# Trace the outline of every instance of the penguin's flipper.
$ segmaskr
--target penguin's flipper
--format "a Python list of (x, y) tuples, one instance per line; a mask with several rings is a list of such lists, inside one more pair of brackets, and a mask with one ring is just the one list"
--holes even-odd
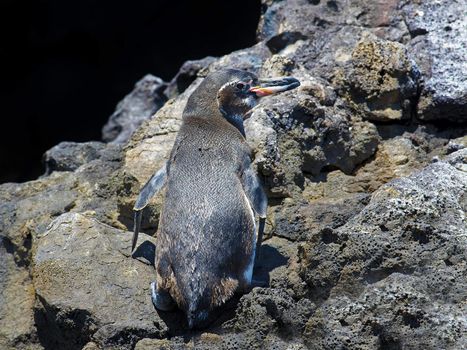
[(134, 231), (132, 241), (132, 251), (133, 253), (137, 241), (140, 228), (142, 215), (142, 211), (147, 205), (152, 197), (158, 193), (165, 183), (167, 174), (167, 162), (165, 162), (163, 166), (155, 173), (143, 187), (138, 196), (135, 204), (133, 208), (135, 213), (134, 220)]
[(155, 173), (143, 187), (140, 192), (138, 196), (135, 204), (132, 210), (138, 211), (144, 209), (147, 205), (152, 197), (159, 192), (159, 191), (163, 186), (165, 182), (166, 178), (167, 168), (167, 162), (165, 162), (163, 166)]
[(265, 224), (266, 215), (267, 211), (267, 197), (264, 191), (259, 179), (250, 164), (244, 170), (241, 177), (241, 181), (245, 194), (249, 201), (253, 209), (259, 217), (259, 225), (257, 235), (255, 262), (259, 260), (260, 250)]
[(241, 178), (241, 182), (245, 193), (253, 209), (257, 215), (261, 218), (266, 218), (267, 206), (267, 197), (264, 191), (259, 179), (254, 170), (250, 165), (243, 172)]

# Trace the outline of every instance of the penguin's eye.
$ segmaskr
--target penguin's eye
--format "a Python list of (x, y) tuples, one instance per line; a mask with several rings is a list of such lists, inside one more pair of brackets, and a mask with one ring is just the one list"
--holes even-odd
[(239, 90), (243, 90), (245, 86), (245, 84), (241, 82), (240, 82), (236, 84), (236, 88)]

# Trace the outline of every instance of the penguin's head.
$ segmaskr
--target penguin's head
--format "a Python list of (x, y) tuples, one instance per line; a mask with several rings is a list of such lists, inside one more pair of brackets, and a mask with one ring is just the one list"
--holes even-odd
[(217, 100), (219, 108), (224, 117), (232, 117), (237, 116), (243, 119), (249, 110), (256, 106), (258, 98), (257, 98), (256, 94), (250, 91), (251, 87), (256, 84), (254, 79), (250, 79), (248, 80), (234, 80), (223, 85), (219, 90), (217, 94)]
[(290, 77), (279, 78), (275, 79), (259, 80), (254, 75), (250, 75), (245, 79), (235, 79), (224, 84), (219, 90), (217, 94), (217, 102), (220, 110), (224, 117), (228, 119), (234, 119), (241, 118), (242, 120), (246, 119), (250, 110), (257, 105), (259, 99), (266, 96), (296, 88), (301, 84), (297, 79)]
[(265, 96), (293, 89), (299, 86), (300, 82), (296, 78), (288, 77), (273, 79), (261, 80), (254, 74), (246, 71), (235, 69), (222, 69), (208, 74), (188, 99), (183, 114), (183, 118), (198, 117), (212, 118), (223, 117), (237, 128), (244, 136), (243, 122), (248, 116), (248, 112), (257, 104), (259, 99)]

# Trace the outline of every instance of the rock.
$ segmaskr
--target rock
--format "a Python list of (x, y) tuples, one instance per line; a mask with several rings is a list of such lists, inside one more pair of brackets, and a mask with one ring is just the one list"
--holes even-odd
[[(122, 101), (104, 129), (104, 139), (110, 142), (60, 143), (45, 154), (46, 174), (37, 180), (21, 184), (0, 185), (0, 348), (11, 349), (103, 349), (326, 349), (362, 348), (373, 349), (458, 349), (467, 347), (465, 313), (467, 283), (465, 227), (467, 172), (466, 127), (458, 123), (428, 123), (432, 121), (464, 122), (465, 79), (462, 75), (465, 25), (459, 21), (464, 11), (462, 3), (443, 1), (374, 1), (264, 0), (257, 45), (220, 57), (186, 62), (168, 85), (149, 75), (137, 84), (134, 91)], [(255, 156), (255, 165), (269, 195), (267, 226), (254, 276), (261, 286), (234, 298), (218, 312), (218, 317), (207, 329), (187, 331), (183, 312), (159, 313), (153, 309), (147, 288), (154, 277), (152, 261), (154, 239), (141, 233), (142, 244), (133, 260), (129, 253), (134, 201), (141, 187), (168, 157), (177, 133), (185, 103), (206, 73), (225, 67), (248, 69), (263, 78), (284, 75), (299, 78), (301, 88), (261, 100), (246, 123), (246, 136)], [(155, 197), (145, 211), (141, 229), (151, 235), (156, 234), (163, 193)]]
[(45, 231), (50, 222), (61, 214), (68, 212), (86, 212), (102, 222), (118, 228), (124, 228), (127, 223), (125, 217), (121, 217), (121, 210), (126, 198), (131, 197), (135, 198), (137, 193), (132, 193), (130, 185), (132, 178), (116, 171), (120, 168), (120, 155), (115, 152), (114, 146), (107, 146), (112, 150), (108, 152), (102, 150), (102, 157), (83, 164), (74, 172), (66, 171), (56, 171), (37, 180), (21, 184), (6, 183), (0, 186), (0, 232), (7, 240), (16, 261), (21, 264), (29, 267), (31, 256), (31, 249), (37, 236)]
[(425, 121), (442, 120), (465, 123), (467, 119), (467, 80), (465, 73), (467, 68), (465, 58), (467, 51), (467, 24), (465, 20), (465, 4), (446, 0), (432, 2), (428, 1), (407, 3), (403, 8), (404, 18), (412, 37), (408, 47), (417, 61), (425, 80), (422, 88), (417, 110), (418, 117)]
[(340, 169), (346, 173), (352, 172), (355, 167), (373, 155), (379, 141), (376, 129), (373, 125), (356, 117), (352, 117), (346, 109), (338, 102), (331, 106), (321, 105), (320, 100), (324, 102), (322, 96), (317, 97), (308, 95), (300, 90), (264, 100), (254, 111), (251, 118), (247, 120), (245, 126), (247, 138), (252, 146), (255, 153), (255, 163), (259, 171), (263, 176), (271, 197), (291, 197), (300, 192), (304, 185), (305, 179), (304, 172), (315, 176), (326, 169)]
[[(467, 182), (467, 173), (444, 161), (440, 161), (408, 177), (395, 180), (383, 186), (374, 193), (370, 202), (363, 210), (338, 229), (325, 231), (315, 235), (299, 252), (300, 274), (307, 284), (312, 301), (326, 300), (308, 322), (305, 333), (308, 345), (315, 349), (330, 348), (343, 343), (351, 347), (357, 344), (365, 344), (371, 348), (383, 343), (404, 348), (461, 348), (466, 345), (465, 331), (467, 324), (459, 315), (465, 314), (465, 307), (462, 303), (466, 296), (466, 281), (463, 277), (467, 271), (463, 262), (467, 256), (465, 217)], [(452, 162), (457, 165), (464, 161), (466, 153), (462, 150), (451, 155)]]
[[(309, 315), (313, 313), (316, 306), (307, 299), (302, 299), (298, 302), (294, 300), (290, 292), (283, 289), (270, 289), (256, 288), (250, 293), (242, 297), (238, 306), (235, 318), (231, 321), (231, 325), (227, 326), (235, 331), (235, 336), (229, 335), (223, 338), (224, 344), (223, 348), (256, 349), (285, 349), (289, 346), (296, 347), (301, 342), (291, 340), (301, 335)], [(284, 342), (278, 335), (282, 333), (287, 336), (290, 341)], [(303, 349), (306, 347), (297, 347)]]
[(384, 280), (366, 287), (356, 299), (342, 296), (329, 302), (307, 322), (305, 332), (306, 343), (309, 349), (319, 349), (338, 348), (343, 344), (349, 348), (364, 348), (373, 349), (384, 348), (415, 349), (460, 349), (465, 347), (467, 340), (465, 336), (466, 323), (463, 319), (466, 310), (453, 304), (440, 302), (430, 299), (430, 286), (416, 277), (402, 273), (393, 273)]
[(369, 202), (370, 195), (366, 193), (360, 193), (356, 193), (340, 194), (334, 198), (328, 196), (300, 201), (287, 198), (278, 205), (271, 206), (268, 215), (268, 219), (271, 226), (266, 230), (267, 234), (277, 237), (283, 237), (290, 241), (298, 242), (307, 240), (316, 233), (326, 229), (333, 229), (343, 225), (354, 216), (358, 214)]
[(35, 301), (34, 292), (34, 288), (27, 267), (19, 261), (15, 261), (12, 244), (9, 240), (0, 233), (0, 349), (42, 349), (38, 339), (34, 321), (33, 306)]
[(340, 85), (342, 93), (354, 104), (357, 111), (366, 119), (378, 121), (389, 121), (409, 119), (415, 104), (418, 91), (418, 82), (420, 74), (413, 60), (408, 56), (406, 48), (401, 44), (379, 39), (373, 35), (365, 35), (356, 45), (351, 54), (351, 58), (346, 64), (342, 71), (336, 73), (335, 84)]
[[(0, 221), (0, 232), (10, 247), (9, 249), (13, 255), (18, 264), (25, 266), (30, 265), (32, 243), (34, 239), (39, 233), (43, 232), (54, 217), (63, 213), (73, 207), (78, 199), (78, 191), (73, 189), (72, 181), (68, 173), (55, 173), (45, 179), (41, 179), (23, 184), (5, 184), (0, 187), (0, 214), (2, 218)], [(44, 203), (48, 203), (47, 207)]]
[[(467, 48), (467, 26), (462, 16), (466, 12), (463, 4), (446, 0), (435, 2), (406, 2), (398, 0), (384, 1), (368, 1), (360, 0), (351, 2), (329, 1), (264, 1), (264, 9), (258, 29), (258, 38), (264, 40), (274, 53), (284, 54), (298, 65), (302, 65), (315, 75), (331, 81), (335, 73), (334, 69), (350, 61), (352, 49), (360, 39), (363, 33), (368, 32), (390, 41), (389, 45), (399, 48), (387, 57), (398, 57), (397, 51), (408, 51), (410, 57), (414, 58), (424, 80), (417, 108), (417, 116), (423, 120), (445, 120), (465, 123), (467, 94), (464, 58)], [(384, 119), (406, 118), (410, 109), (404, 101), (408, 99), (413, 104), (419, 92), (410, 80), (419, 80), (408, 62), (398, 66), (401, 70), (390, 64), (392, 73), (384, 71), (382, 75), (388, 77), (395, 73), (404, 77), (400, 91), (386, 92), (392, 98), (386, 104), (397, 103), (390, 108), (398, 112), (376, 116), (377, 120)], [(407, 43), (405, 49), (400, 43)], [(363, 102), (357, 98), (356, 104)], [(346, 82), (352, 84), (352, 79)]]
[(378, 125), (378, 133), (382, 139), (379, 144), (377, 150), (373, 156), (363, 163), (351, 174), (346, 174), (339, 170), (332, 170), (328, 172), (324, 172), (315, 178), (305, 179), (303, 197), (309, 201), (318, 200), (322, 198), (345, 198), (350, 194), (375, 192), (382, 185), (395, 178), (409, 175), (415, 170), (420, 169), (429, 164), (434, 157), (443, 157), (450, 152), (447, 140), (451, 139), (462, 144), (462, 137), (458, 138), (457, 135), (466, 133), (462, 128), (446, 130), (431, 126), (408, 126), (388, 124)]
[(173, 342), (172, 340), (172, 342), (166, 339), (153, 339), (148, 338), (140, 340), (137, 344), (136, 343), (135, 350), (152, 350), (156, 349), (165, 350), (171, 350), (175, 348)]
[(178, 72), (168, 85), (164, 93), (170, 98), (174, 98), (181, 94), (202, 74), (207, 71), (210, 64), (217, 60), (213, 57), (209, 56), (199, 60), (190, 60), (185, 62), (181, 67)]
[(103, 143), (91, 141), (93, 142), (78, 143), (74, 142), (62, 142), (49, 150), (44, 155), (44, 161), (46, 169), (45, 175), (49, 175), (54, 171), (73, 171), (77, 169), (82, 165), (97, 159), (111, 160), (117, 160), (119, 157), (119, 149), (118, 145), (107, 145)]
[(209, 65), (209, 68), (207, 73), (216, 70), (228, 67), (237, 69), (246, 70), (251, 72), (257, 74), (260, 70), (264, 61), (271, 56), (271, 52), (267, 47), (264, 42), (259, 42), (259, 43), (249, 48), (241, 50), (235, 51), (231, 53), (220, 58), (214, 62)]
[(128, 348), (144, 337), (161, 337), (166, 334), (167, 328), (154, 309), (150, 300), (149, 286), (155, 276), (153, 267), (155, 250), (154, 241), (151, 237), (142, 234), (136, 254), (144, 257), (146, 264), (129, 257), (132, 233), (117, 230), (80, 214), (70, 213), (59, 216), (38, 240), (34, 262), (33, 277), (36, 294), (40, 303), (36, 307), (36, 320), (41, 341), (47, 347), (79, 349), (91, 340), (103, 347)]
[[(400, 23), (401, 16), (398, 10), (399, 0), (381, 1), (371, 1), (359, 0), (350, 2), (342, 1), (327, 1), (311, 0), (309, 1), (263, 1), (264, 8), (258, 28), (258, 38), (272, 44), (279, 42), (289, 45), (304, 36), (319, 40), (322, 33), (328, 31), (333, 31), (337, 28), (346, 26), (353, 27), (372, 28), (374, 33), (381, 37), (385, 36), (395, 41), (403, 37), (408, 30)], [(277, 44), (273, 46), (278, 50)]]
[(135, 84), (134, 90), (121, 101), (117, 106), (115, 111), (110, 117), (102, 131), (102, 137), (105, 142), (125, 143), (144, 120), (148, 119), (158, 110), (163, 106), (167, 99), (163, 93), (167, 85), (159, 78), (148, 74)]

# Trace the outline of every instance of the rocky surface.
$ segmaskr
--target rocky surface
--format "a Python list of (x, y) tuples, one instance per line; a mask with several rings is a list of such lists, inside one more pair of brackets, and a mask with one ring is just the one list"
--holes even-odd
[(104, 126), (102, 132), (103, 140), (107, 142), (124, 143), (130, 138), (132, 133), (137, 129), (144, 120), (148, 119), (159, 109), (163, 106), (167, 99), (164, 92), (167, 86), (161, 79), (152, 75), (148, 74), (135, 84), (134, 90), (123, 99), (117, 106), (115, 111), (110, 117), (108, 121)]
[[(408, 46), (424, 75), (424, 80), (418, 105), (417, 114), (422, 120), (445, 120), (457, 122), (465, 122), (467, 115), (467, 79), (464, 73), (467, 68), (465, 57), (467, 50), (467, 24), (465, 20), (465, 4), (444, 0), (432, 2), (431, 1), (411, 2), (403, 7), (404, 19), (412, 38)], [(464, 7), (459, 10), (459, 5)]]
[(40, 303), (35, 307), (36, 323), (41, 331), (39, 336), (45, 348), (57, 348), (80, 349), (91, 339), (105, 347), (133, 346), (140, 337), (161, 337), (167, 334), (167, 327), (153, 309), (147, 290), (154, 273), (155, 240), (151, 237), (143, 235), (140, 239), (138, 250), (135, 255), (142, 260), (130, 259), (130, 250), (132, 233), (120, 231), (81, 214), (67, 213), (58, 217), (45, 232), (39, 237), (34, 259), (33, 277), (36, 297)]
[[(467, 273), (466, 269), (467, 147), (465, 59), (466, 51), (465, 3), (457, 1), (376, 1), (264, 0), (258, 31), (258, 45), (220, 57), (186, 62), (169, 84), (148, 74), (119, 105), (102, 132), (105, 142), (61, 143), (44, 154), (46, 174), (33, 182), (0, 185), (0, 349), (383, 349), (461, 349), (467, 347)], [(255, 165), (268, 191), (269, 203), (266, 233), (255, 277), (268, 285), (234, 298), (219, 311), (218, 318), (205, 330), (188, 331), (182, 314), (155, 312), (149, 297), (149, 284), (153, 278), (154, 242), (163, 195), (156, 197), (145, 211), (139, 246), (134, 258), (129, 256), (133, 204), (139, 189), (168, 156), (179, 127), (186, 100), (207, 73), (226, 66), (250, 70), (264, 77), (294, 75), (303, 83), (299, 89), (262, 100), (245, 124), (247, 138), (255, 155)]]
[(355, 109), (366, 119), (385, 122), (410, 119), (418, 93), (419, 79), (420, 75), (417, 67), (408, 55), (407, 50), (404, 45), (396, 42), (382, 40), (371, 34), (366, 34), (355, 46), (351, 53), (351, 59), (347, 61), (343, 69), (336, 74), (335, 81), (337, 85), (341, 85), (340, 90), (344, 96), (355, 104)]

